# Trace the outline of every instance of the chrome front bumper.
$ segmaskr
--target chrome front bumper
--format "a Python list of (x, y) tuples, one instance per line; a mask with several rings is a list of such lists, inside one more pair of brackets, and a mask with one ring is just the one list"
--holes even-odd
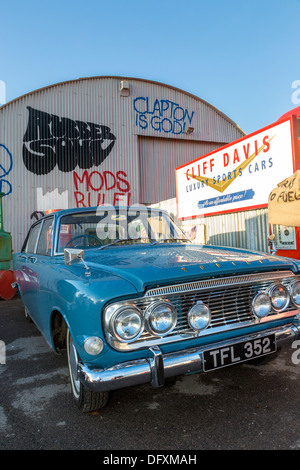
[(300, 338), (300, 319), (295, 318), (292, 324), (266, 330), (261, 332), (246, 336), (241, 336), (237, 338), (207, 345), (191, 349), (182, 350), (177, 352), (164, 355), (158, 347), (149, 348), (152, 354), (152, 358), (146, 358), (138, 360), (125, 362), (106, 369), (92, 369), (81, 363), (78, 364), (78, 376), (82, 383), (88, 388), (94, 391), (101, 392), (114, 390), (147, 383), (151, 383), (155, 387), (163, 386), (165, 378), (168, 378), (180, 375), (203, 371), (203, 352), (209, 349), (223, 347), (244, 341), (261, 337), (271, 334), (275, 334), (277, 346), (289, 343)]

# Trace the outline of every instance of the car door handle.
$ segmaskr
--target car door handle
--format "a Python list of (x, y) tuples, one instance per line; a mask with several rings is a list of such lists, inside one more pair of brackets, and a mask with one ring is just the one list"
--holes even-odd
[(25, 255), (18, 255), (17, 259), (20, 260), (25, 260), (23, 261), (27, 260), (27, 256)]

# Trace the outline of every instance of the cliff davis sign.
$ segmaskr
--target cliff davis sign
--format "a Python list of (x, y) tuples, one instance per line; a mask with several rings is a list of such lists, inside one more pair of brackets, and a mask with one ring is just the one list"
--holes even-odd
[(177, 206), (179, 219), (252, 209), (267, 206), (269, 194), (276, 183), (294, 172), (294, 159), (293, 130), (292, 118), (288, 118), (284, 121), (271, 125), (207, 155), (202, 156), (180, 167), (175, 169)]

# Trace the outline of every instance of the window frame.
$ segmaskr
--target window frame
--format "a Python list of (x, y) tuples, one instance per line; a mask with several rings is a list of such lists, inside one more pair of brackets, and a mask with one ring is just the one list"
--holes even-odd
[[(52, 254), (53, 247), (54, 231), (54, 216), (52, 215), (43, 219), (41, 228), (39, 232), (37, 243), (35, 249), (35, 254), (39, 255), (40, 256), (51, 256)], [(50, 252), (48, 253), (39, 253), (38, 250), (37, 252), (40, 241), (41, 241), (44, 228), (45, 224), (50, 220), (52, 220), (52, 240)], [(49, 225), (48, 230), (51, 226), (51, 225)]]
[[(25, 240), (22, 248), (22, 252), (30, 254), (35, 254), (40, 233), (41, 229), (41, 228), (43, 225), (43, 220), (39, 220), (33, 224), (30, 228), (28, 232), (27, 236)], [(33, 251), (27, 251), (26, 248), (28, 244), (30, 237), (33, 231), (38, 225), (40, 225), (39, 229), (37, 233), (36, 239)]]
[[(33, 254), (37, 254), (41, 256), (52, 256), (53, 251), (54, 233), (55, 224), (55, 220), (53, 215), (49, 215), (49, 216), (44, 218), (37, 221), (30, 227), (22, 247), (21, 252), (24, 253)], [(52, 233), (52, 245), (50, 254), (41, 254), (37, 253), (37, 249), (39, 241), (40, 241), (40, 237), (45, 221), (49, 220), (49, 218), (53, 219), (52, 226), (53, 226)], [(26, 251), (26, 248), (30, 237), (32, 232), (39, 224), (40, 226), (37, 235), (34, 248), (34, 251)]]

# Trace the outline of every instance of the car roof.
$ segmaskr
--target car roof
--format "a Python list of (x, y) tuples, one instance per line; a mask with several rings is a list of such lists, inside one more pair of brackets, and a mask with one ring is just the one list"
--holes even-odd
[(100, 206), (80, 208), (72, 208), (57, 210), (47, 213), (43, 218), (53, 215), (57, 218), (67, 214), (75, 213), (81, 213), (97, 211), (107, 211), (142, 210), (150, 210), (154, 212), (166, 213), (168, 212), (162, 209), (147, 206), (139, 205), (125, 206), (121, 206), (103, 205), (105, 206)]

